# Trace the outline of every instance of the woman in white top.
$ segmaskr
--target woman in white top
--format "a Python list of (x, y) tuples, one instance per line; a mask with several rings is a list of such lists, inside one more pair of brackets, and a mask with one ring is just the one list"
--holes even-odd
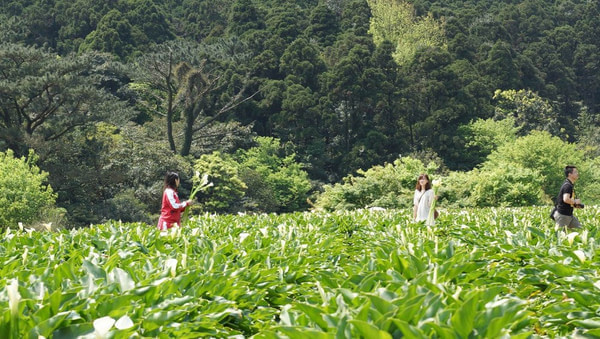
[(418, 177), (416, 185), (414, 196), (413, 219), (415, 221), (426, 221), (428, 217), (433, 200), (435, 198), (431, 183), (427, 174), (422, 174)]

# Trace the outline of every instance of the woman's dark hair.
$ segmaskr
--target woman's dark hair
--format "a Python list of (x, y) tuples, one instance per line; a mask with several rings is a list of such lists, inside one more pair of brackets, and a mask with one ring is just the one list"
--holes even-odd
[(168, 188), (167, 187), (171, 188), (175, 190), (177, 189), (176, 180), (180, 178), (179, 177), (178, 173), (169, 171), (166, 174), (164, 182), (164, 188)]
[(421, 190), (420, 184), (419, 181), (420, 180), (424, 178), (427, 179), (427, 183), (425, 187), (425, 190), (431, 189), (431, 182), (427, 174), (422, 174), (418, 177), (415, 188), (417, 190)]

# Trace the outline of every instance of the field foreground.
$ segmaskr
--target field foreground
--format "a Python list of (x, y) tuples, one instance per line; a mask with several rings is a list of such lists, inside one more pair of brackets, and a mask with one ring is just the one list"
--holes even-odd
[(409, 211), (306, 213), (283, 215), (199, 216), (186, 227), (163, 234), (148, 225), (111, 223), (78, 230), (47, 232), (7, 230), (0, 241), (0, 338), (53, 338), (208, 337), (303, 338), (368, 338), (545, 337), (600, 336), (600, 246), (598, 237), (599, 207), (590, 207), (576, 212), (585, 228), (577, 232), (558, 232), (549, 218), (549, 206), (514, 209), (497, 208), (466, 211), (444, 210), (434, 229), (410, 222)]

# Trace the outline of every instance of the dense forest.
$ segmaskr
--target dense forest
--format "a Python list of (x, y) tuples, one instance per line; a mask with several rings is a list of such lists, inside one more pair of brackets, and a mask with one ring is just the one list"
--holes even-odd
[[(221, 168), (260, 157), (275, 168), (299, 163), (311, 184), (310, 190), (301, 185), (302, 200), (266, 196), (268, 190), (259, 183), (260, 165), (244, 172), (245, 184), (239, 186), (254, 193), (254, 201), (214, 207), (223, 212), (252, 208), (270, 213), (308, 208), (305, 198), (324, 184), (336, 183), (358, 170), (393, 162), (403, 155), (436, 162), (440, 170), (468, 171), (478, 167), (490, 152), (470, 147), (469, 123), (479, 119), (513, 119), (520, 135), (539, 130), (596, 153), (600, 138), (600, 2), (585, 0), (444, 0), (288, 0), (110, 0), (2, 0), (0, 8), (0, 151), (11, 150), (17, 156), (26, 156), (34, 149), (37, 165), (48, 174), (48, 180), (72, 225), (83, 225), (108, 219), (152, 222), (151, 215), (158, 212), (164, 171), (179, 170), (184, 178), (183, 195), (190, 190), (192, 177), (200, 159), (213, 167), (219, 154)], [(290, 177), (298, 168), (278, 176)], [(272, 158), (253, 150), (267, 150)]]

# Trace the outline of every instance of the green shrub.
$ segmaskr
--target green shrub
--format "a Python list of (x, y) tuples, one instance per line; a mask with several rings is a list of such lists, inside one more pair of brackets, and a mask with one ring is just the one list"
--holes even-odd
[(200, 192), (197, 197), (200, 202), (203, 209), (212, 212), (233, 212), (240, 203), (247, 185), (239, 178), (238, 163), (229, 156), (218, 152), (212, 152), (214, 153), (202, 155), (194, 164), (194, 169), (200, 173), (208, 175), (209, 181), (213, 183), (213, 186), (208, 188), (205, 192)]
[(577, 149), (576, 144), (572, 144), (561, 140), (560, 138), (551, 136), (548, 132), (534, 131), (528, 135), (521, 137), (510, 143), (506, 143), (498, 147), (496, 151), (492, 152), (482, 167), (483, 172), (489, 171), (499, 167), (503, 167), (505, 163), (510, 163), (515, 164), (517, 168), (523, 168), (538, 172), (542, 180), (540, 184), (545, 193), (549, 197), (554, 197), (557, 193), (564, 179), (564, 166), (569, 165), (582, 166), (584, 163), (584, 152)]
[(544, 193), (542, 189), (542, 178), (538, 171), (533, 170), (509, 163), (501, 163), (497, 167), (482, 169), (475, 169), (469, 172), (453, 172), (444, 181), (444, 185), (438, 194), (443, 197), (444, 204), (462, 207), (520, 206), (537, 205), (544, 203)]
[(16, 227), (19, 222), (29, 225), (39, 220), (42, 215), (49, 209), (53, 209), (56, 199), (56, 195), (50, 186), (46, 184), (48, 173), (41, 171), (35, 164), (36, 158), (32, 150), (28, 157), (16, 158), (11, 150), (4, 152), (0, 152), (0, 207), (0, 230), (9, 227)]
[[(315, 203), (316, 207), (328, 210), (364, 208), (374, 206), (388, 208), (408, 207), (412, 206), (414, 190), (416, 179), (420, 173), (433, 173), (438, 167), (433, 162), (425, 166), (420, 160), (407, 157), (402, 157), (389, 164), (375, 166), (365, 171), (361, 170), (357, 171), (357, 176), (350, 175), (344, 178), (342, 183), (324, 186), (324, 192), (318, 196)], [(430, 179), (434, 179), (430, 174)]]
[(465, 143), (465, 151), (462, 158), (465, 162), (477, 165), (483, 163), (489, 155), (501, 145), (514, 142), (517, 137), (518, 129), (515, 125), (515, 119), (510, 116), (503, 120), (485, 119), (480, 119), (473, 121), (466, 125), (461, 126), (458, 131)]
[(302, 165), (296, 162), (294, 153), (285, 152), (278, 139), (267, 137), (257, 137), (258, 146), (245, 150), (239, 151), (236, 156), (239, 164), (240, 177), (247, 186), (245, 206), (265, 212), (291, 212), (308, 208), (306, 200), (312, 187), (307, 173), (302, 169)]
[(593, 204), (597, 205), (600, 204), (600, 158), (596, 157), (585, 160), (581, 165), (578, 165), (580, 177), (575, 186), (577, 196), (581, 198), (584, 204)]
[(594, 161), (585, 161), (583, 151), (577, 149), (576, 145), (562, 141), (560, 138), (551, 136), (548, 132), (534, 131), (527, 135), (501, 144), (488, 157), (481, 167), (465, 173), (456, 172), (449, 175), (440, 194), (449, 205), (478, 207), (491, 206), (522, 206), (546, 204), (551, 204), (564, 180), (564, 166), (571, 164), (579, 167), (582, 174), (582, 179), (577, 185), (578, 194), (585, 192), (592, 200), (600, 197), (600, 186), (596, 182)]

